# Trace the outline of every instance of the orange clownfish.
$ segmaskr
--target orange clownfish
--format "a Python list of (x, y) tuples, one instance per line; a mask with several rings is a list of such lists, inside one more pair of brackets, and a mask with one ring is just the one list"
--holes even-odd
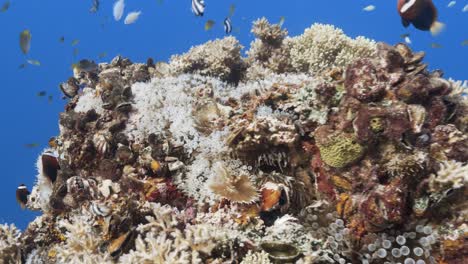
[(436, 35), (442, 31), (444, 27), (443, 23), (437, 21), (438, 12), (435, 6), (431, 0), (398, 0), (397, 7), (400, 15), (402, 19), (402, 23), (404, 27), (408, 27), (411, 23), (416, 28), (420, 30), (427, 31), (429, 30), (432, 34), (432, 35)]

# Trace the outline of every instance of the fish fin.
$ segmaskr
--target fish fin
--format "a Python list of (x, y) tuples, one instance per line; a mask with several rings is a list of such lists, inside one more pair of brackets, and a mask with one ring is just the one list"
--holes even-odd
[(433, 36), (435, 36), (439, 34), (444, 30), (445, 26), (446, 25), (440, 22), (436, 21), (431, 25), (430, 31)]
[(403, 18), (401, 18), (402, 25), (406, 28), (410, 25), (410, 22), (406, 20)]

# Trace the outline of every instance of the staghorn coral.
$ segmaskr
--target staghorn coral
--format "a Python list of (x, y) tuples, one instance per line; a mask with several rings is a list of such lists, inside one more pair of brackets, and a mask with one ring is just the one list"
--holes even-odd
[(465, 185), (468, 181), (468, 165), (463, 165), (462, 163), (450, 160), (449, 161), (445, 161), (440, 164), (440, 168), (436, 174), (432, 174), (429, 180), (430, 180), (429, 185), (432, 191), (436, 192), (444, 188), (451, 188), (456, 189), (460, 188), (465, 187)]
[(25, 207), (43, 211), (22, 234), (15, 233), (2, 240), (4, 256), (29, 263), (315, 263), (385, 263), (390, 262), (423, 263), (462, 263), (467, 256), (466, 237), (467, 203), (465, 197), (468, 154), (466, 83), (443, 79), (441, 71), (429, 71), (422, 52), (415, 53), (402, 43), (392, 46), (359, 37), (352, 39), (334, 26), (315, 24), (300, 36), (288, 37), (287, 30), (262, 18), (254, 23), (252, 31), (256, 37), (245, 57), (241, 57), (241, 46), (235, 38), (229, 37), (194, 47), (185, 54), (172, 56), (170, 63), (160, 62), (134, 63), (120, 55), (108, 63), (79, 62), (93, 66), (88, 70), (75, 68), (75, 76), (60, 86), (69, 100), (59, 120), (60, 133), (52, 145), (38, 159), (38, 178)]

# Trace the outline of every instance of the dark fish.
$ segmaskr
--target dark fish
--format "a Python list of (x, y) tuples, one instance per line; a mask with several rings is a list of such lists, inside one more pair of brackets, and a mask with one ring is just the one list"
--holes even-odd
[(16, 199), (17, 201), (20, 205), (23, 210), (26, 206), (28, 199), (28, 197), (30, 193), (27, 188), (24, 184), (20, 184), (17, 189), (16, 192)]
[(30, 48), (31, 34), (29, 30), (23, 30), (20, 34), (20, 47), (23, 53), (26, 54), (29, 52)]
[(10, 1), (6, 1), (2, 6), (0, 10), (1, 12), (5, 12), (9, 9), (10, 5)]
[(197, 16), (203, 16), (204, 14), (205, 5), (204, 0), (192, 0), (192, 12)]
[(224, 23), (224, 29), (226, 34), (230, 34), (232, 30), (232, 26), (230, 18), (225, 18)]
[(398, 0), (397, 5), (398, 11), (401, 17), (403, 26), (408, 27), (411, 23), (416, 28), (420, 30), (426, 31), (430, 31), (432, 35), (436, 35), (442, 31), (444, 27), (444, 24), (437, 21), (438, 12), (432, 1), (433, 0)]
[(28, 65), (24, 63), (22, 64), (20, 64), (18, 68), (21, 69), (23, 69)]
[(49, 104), (52, 103), (53, 99), (53, 95), (49, 95), (48, 98), (48, 102)]
[(59, 40), (61, 43), (64, 43), (65, 39), (64, 35), (63, 37), (62, 35)]
[(46, 95), (46, 91), (41, 91), (37, 93), (37, 96), (42, 97)]
[(51, 151), (47, 151), (41, 156), (42, 168), (42, 174), (47, 178), (53, 183), (56, 179), (57, 177), (58, 171), (60, 168), (57, 157)]

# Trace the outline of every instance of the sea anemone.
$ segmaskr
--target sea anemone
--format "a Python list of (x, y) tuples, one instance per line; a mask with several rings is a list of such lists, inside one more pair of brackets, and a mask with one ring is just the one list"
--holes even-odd
[(250, 203), (255, 202), (258, 198), (258, 193), (256, 188), (249, 177), (248, 171), (244, 170), (240, 170), (235, 168), (227, 167), (221, 162), (218, 162), (213, 165), (215, 174), (210, 180), (209, 184), (209, 188), (217, 195), (234, 203)]

